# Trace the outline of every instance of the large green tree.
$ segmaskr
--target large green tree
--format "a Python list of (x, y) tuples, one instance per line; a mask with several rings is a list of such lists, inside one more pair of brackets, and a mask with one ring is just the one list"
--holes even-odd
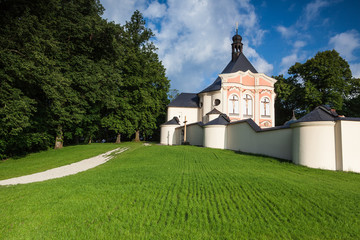
[(42, 149), (50, 146), (51, 138), (56, 139), (55, 148), (62, 147), (65, 135), (70, 139), (79, 135), (86, 135), (90, 139), (100, 128), (102, 110), (112, 99), (113, 92), (121, 81), (121, 47), (120, 37), (121, 27), (113, 23), (109, 23), (101, 17), (103, 9), (98, 0), (61, 1), (57, 0), (42, 0), (36, 1), (6, 0), (0, 2), (0, 68), (1, 86), (0, 109), (0, 121), (7, 123), (0, 126), (0, 154), (5, 155)]
[(116, 103), (113, 109), (104, 121), (105, 126), (110, 128), (117, 132), (118, 138), (121, 133), (125, 133), (129, 136), (135, 133), (135, 140), (139, 141), (140, 131), (145, 136), (151, 135), (158, 126), (158, 120), (165, 111), (166, 106), (168, 102), (167, 97), (167, 93), (169, 89), (169, 81), (165, 75), (165, 69), (158, 57), (155, 46), (150, 40), (154, 36), (151, 30), (146, 28), (144, 19), (142, 15), (139, 11), (135, 11), (130, 20), (124, 26), (123, 31), (124, 61), (122, 69), (122, 76), (123, 82), (118, 92), (117, 99), (121, 101), (127, 101), (124, 103)]
[(169, 82), (165, 75), (165, 70), (156, 53), (156, 49), (150, 40), (153, 35), (150, 29), (145, 28), (145, 22), (140, 12), (136, 11), (129, 22), (122, 26), (101, 18), (103, 8), (98, 0), (80, 0), (76, 1), (48, 0), (29, 1), (19, 0), (2, 0), (0, 4), (0, 131), (0, 157), (2, 158), (16, 154), (40, 150), (55, 145), (55, 148), (61, 148), (64, 142), (71, 143), (86, 139), (90, 143), (94, 138), (98, 139), (108, 134), (116, 134), (118, 143), (122, 134), (130, 136), (141, 131), (146, 136), (153, 134), (165, 112)]
[(344, 102), (354, 97), (358, 93), (359, 79), (352, 79), (352, 74), (348, 63), (334, 50), (327, 50), (329, 51), (319, 52), (312, 58), (303, 63), (296, 63), (288, 69), (289, 78), (286, 78), (282, 75), (274, 77), (279, 81), (275, 85), (275, 90), (277, 97), (275, 104), (276, 118), (276, 125), (280, 125), (291, 118), (293, 109), (299, 116), (313, 110), (316, 106), (323, 105), (327, 105), (338, 110), (340, 113), (344, 106)]

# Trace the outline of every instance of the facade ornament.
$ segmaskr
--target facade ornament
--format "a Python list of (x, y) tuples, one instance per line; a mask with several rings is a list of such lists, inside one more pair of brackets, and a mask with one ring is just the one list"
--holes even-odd
[(260, 90), (260, 92), (261, 94), (266, 93), (272, 94), (272, 91), (267, 89), (264, 89)]
[(235, 90), (240, 91), (240, 88), (238, 87), (232, 86), (228, 88), (228, 91), (231, 91)]

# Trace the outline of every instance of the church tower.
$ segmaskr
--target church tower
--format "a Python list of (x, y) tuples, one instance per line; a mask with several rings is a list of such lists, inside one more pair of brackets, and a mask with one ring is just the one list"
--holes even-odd
[(238, 33), (238, 25), (236, 28), (236, 34), (233, 36), (232, 41), (233, 39), (232, 48), (232, 62), (235, 62), (239, 56), (242, 52), (243, 46), (242, 42), (242, 38)]

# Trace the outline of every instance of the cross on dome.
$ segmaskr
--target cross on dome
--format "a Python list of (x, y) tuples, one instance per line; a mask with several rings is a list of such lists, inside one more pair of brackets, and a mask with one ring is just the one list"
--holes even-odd
[(242, 52), (243, 45), (242, 42), (242, 38), (238, 33), (238, 22), (236, 22), (236, 34), (233, 36), (232, 41), (233, 39), (232, 48), (232, 61), (236, 61), (236, 60), (238, 57)]

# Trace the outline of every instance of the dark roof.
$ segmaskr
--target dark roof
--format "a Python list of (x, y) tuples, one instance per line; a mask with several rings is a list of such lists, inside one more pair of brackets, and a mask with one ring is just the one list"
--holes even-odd
[(201, 93), (207, 92), (216, 91), (221, 89), (221, 79), (219, 76), (211, 85), (200, 92)]
[(229, 123), (229, 125), (247, 122), (254, 131), (257, 132), (271, 131), (274, 130), (290, 128), (291, 127), (287, 125), (277, 126), (278, 127), (262, 128), (260, 127), (250, 118), (246, 119), (240, 120), (233, 122)]
[[(257, 73), (257, 71), (243, 53), (240, 53), (240, 54), (236, 60), (237, 61), (230, 61), (223, 71), (222, 70), (221, 74), (229, 73), (233, 73), (238, 71), (242, 71), (245, 72), (249, 70), (253, 73)], [(211, 85), (200, 92), (201, 93), (205, 92), (216, 91), (221, 89), (221, 79), (219, 76)]]
[(228, 116), (225, 114), (219, 114), (221, 115), (217, 118), (211, 121), (204, 125), (204, 126), (211, 125), (225, 125), (229, 124), (230, 120)]
[(236, 60), (237, 61), (230, 61), (229, 63), (222, 72), (222, 74), (229, 73), (233, 73), (238, 71), (242, 71), (245, 72), (248, 70), (249, 70), (253, 73), (258, 73), (257, 71), (246, 57), (243, 53), (240, 53), (240, 54)]
[(296, 122), (300, 122), (319, 121), (333, 121), (337, 120), (338, 116), (338, 115), (335, 110), (327, 106), (318, 106), (312, 111), (299, 119), (300, 120), (294, 121)]
[(261, 128), (250, 118), (246, 119), (245, 119), (232, 122), (229, 124), (234, 124), (246, 122), (252, 127), (254, 131), (261, 131)]
[(182, 93), (176, 97), (168, 106), (169, 107), (186, 107), (197, 108), (198, 106), (199, 98), (196, 93)]
[(222, 112), (221, 112), (215, 108), (213, 109), (209, 112), (205, 115), (218, 114), (222, 114)]
[[(201, 127), (205, 126), (204, 125), (204, 123), (200, 121), (198, 122), (197, 122), (185, 125), (187, 126), (187, 127), (195, 125), (197, 125)], [(177, 127), (177, 129), (182, 128), (184, 128), (184, 125)]]
[(176, 117), (172, 117), (174, 118), (168, 121), (161, 125), (180, 125), (179, 122), (180, 122), (178, 118), (179, 117), (174, 116)]

